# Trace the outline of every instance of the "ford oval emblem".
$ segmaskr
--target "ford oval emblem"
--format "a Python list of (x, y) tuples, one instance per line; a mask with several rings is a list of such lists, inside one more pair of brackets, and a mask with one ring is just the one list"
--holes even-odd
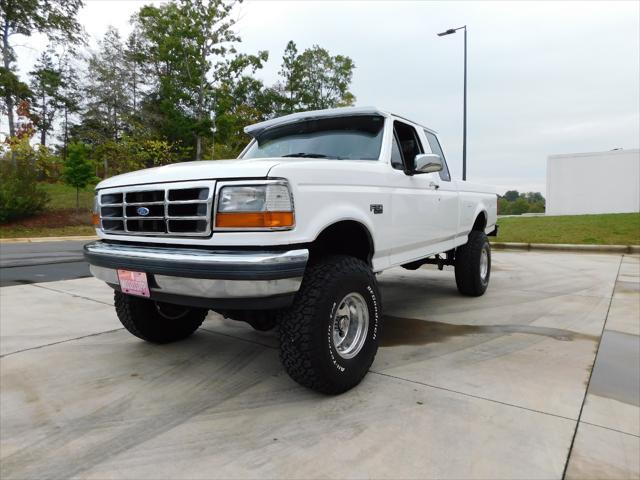
[(136, 211), (137, 211), (138, 215), (142, 216), (146, 216), (149, 215), (150, 211), (147, 207), (140, 206), (142, 207), (138, 207)]

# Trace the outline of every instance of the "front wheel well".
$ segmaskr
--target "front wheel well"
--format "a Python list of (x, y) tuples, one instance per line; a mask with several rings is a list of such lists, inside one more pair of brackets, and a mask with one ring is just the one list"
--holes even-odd
[(325, 228), (309, 246), (310, 256), (310, 261), (315, 263), (316, 261), (329, 255), (336, 254), (348, 255), (362, 260), (371, 266), (371, 262), (374, 252), (373, 239), (368, 229), (362, 224), (353, 220), (344, 220), (331, 225)]
[(486, 213), (483, 211), (478, 214), (472, 228), (472, 231), (479, 231), (484, 232), (486, 228), (487, 224), (487, 217)]

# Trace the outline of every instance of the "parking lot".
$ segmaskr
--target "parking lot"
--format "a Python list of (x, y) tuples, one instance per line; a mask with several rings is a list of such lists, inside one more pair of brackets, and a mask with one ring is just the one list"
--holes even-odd
[(327, 397), (305, 390), (290, 380), (279, 364), (276, 337), (211, 313), (200, 331), (186, 341), (164, 346), (147, 344), (123, 331), (112, 306), (112, 290), (92, 277), (0, 288), (1, 419), (0, 470), (2, 478), (367, 478), (636, 478), (640, 473), (640, 260), (639, 256), (494, 251), (491, 285), (485, 297), (468, 298), (458, 295), (452, 271), (423, 268), (413, 272), (397, 268), (379, 276), (385, 312), (382, 345), (370, 373), (359, 387), (341, 396)]

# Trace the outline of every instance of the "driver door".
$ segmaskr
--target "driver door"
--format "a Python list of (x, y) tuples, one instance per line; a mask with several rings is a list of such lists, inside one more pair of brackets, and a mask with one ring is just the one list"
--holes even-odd
[(443, 233), (438, 221), (438, 198), (439, 178), (437, 174), (411, 174), (415, 168), (415, 155), (426, 152), (415, 127), (407, 123), (396, 120), (394, 124), (394, 130), (391, 159), (392, 172), (391, 176), (393, 246), (390, 259), (392, 264), (400, 264), (428, 256), (430, 246), (438, 242)]

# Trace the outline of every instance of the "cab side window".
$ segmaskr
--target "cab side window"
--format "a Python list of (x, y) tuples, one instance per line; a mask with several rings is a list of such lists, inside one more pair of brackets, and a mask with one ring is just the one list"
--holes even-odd
[(394, 126), (395, 136), (397, 139), (404, 163), (408, 170), (415, 170), (415, 156), (424, 152), (422, 145), (414, 128), (409, 125), (398, 121), (394, 121)]
[(451, 179), (450, 174), (444, 155), (438, 140), (436, 136), (432, 133), (426, 130), (423, 131), (425, 135), (432, 153), (439, 155), (442, 161), (443, 165), (443, 170), (439, 172), (441, 180), (446, 181), (450, 181)]

